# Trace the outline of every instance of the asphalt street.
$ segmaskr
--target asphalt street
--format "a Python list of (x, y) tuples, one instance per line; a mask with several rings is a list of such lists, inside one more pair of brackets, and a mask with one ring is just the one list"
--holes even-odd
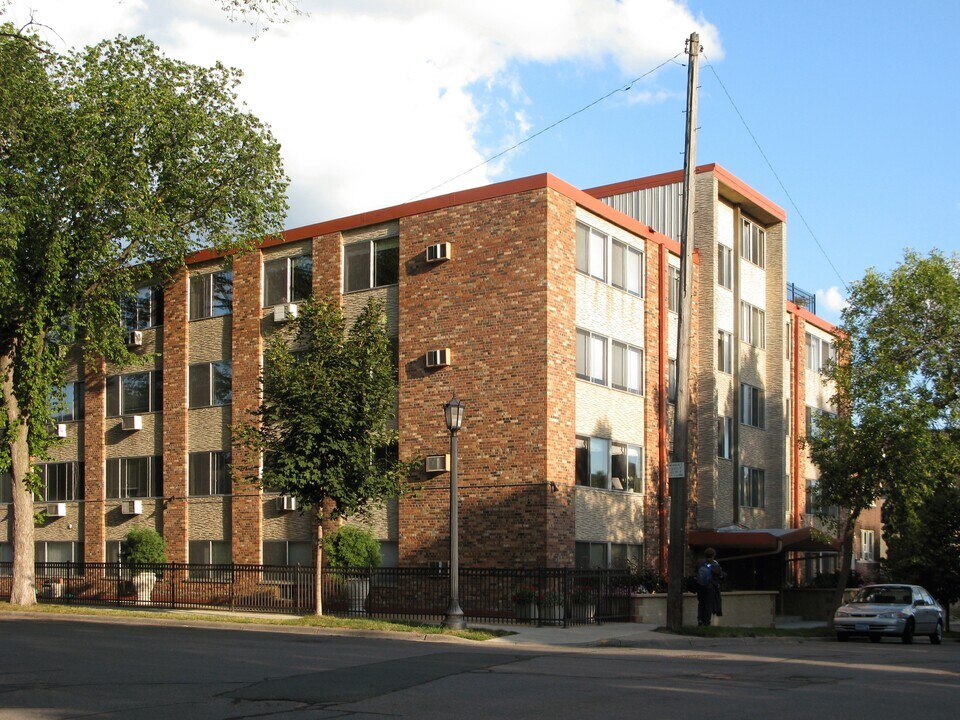
[(566, 645), (563, 628), (531, 645), (508, 639), (479, 643), (460, 640), (333, 634), (316, 630), (280, 631), (266, 627), (202, 626), (174, 623), (111, 622), (36, 617), (0, 617), (0, 719), (67, 718), (353, 718), (553, 718), (805, 718), (891, 718), (954, 719), (960, 706), (960, 644), (837, 642), (828, 640), (653, 638), (646, 642), (637, 634), (623, 647)]

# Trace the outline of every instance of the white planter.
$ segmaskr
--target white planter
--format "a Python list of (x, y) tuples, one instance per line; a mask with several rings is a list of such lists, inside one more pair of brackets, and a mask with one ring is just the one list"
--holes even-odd
[(553, 603), (546, 603), (543, 608), (543, 614), (541, 619), (544, 624), (562, 624), (564, 620), (564, 605), (561, 603), (557, 604)]
[(137, 602), (143, 604), (150, 604), (152, 592), (157, 580), (156, 573), (149, 571), (142, 571), (133, 576), (132, 583), (136, 591), (137, 597)]
[(347, 580), (346, 585), (347, 601), (348, 611), (356, 613), (364, 613), (366, 602), (370, 588), (370, 582), (369, 578), (356, 578)]
[(516, 617), (520, 620), (537, 620), (539, 615), (537, 603), (534, 600), (529, 602), (516, 604)]

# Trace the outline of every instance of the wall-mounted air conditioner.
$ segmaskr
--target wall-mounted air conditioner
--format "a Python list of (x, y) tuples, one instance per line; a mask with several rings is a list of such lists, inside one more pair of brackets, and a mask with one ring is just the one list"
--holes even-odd
[(451, 351), (448, 347), (443, 349), (431, 350), (426, 353), (425, 362), (428, 368), (447, 366), (451, 365)]
[(66, 503), (54, 503), (47, 506), (46, 511), (46, 517), (66, 517)]
[(298, 306), (294, 303), (283, 303), (274, 306), (273, 311), (273, 316), (274, 322), (279, 323), (285, 322), (290, 318), (296, 318), (298, 315)]
[(138, 347), (142, 346), (143, 342), (143, 335), (142, 331), (135, 330), (127, 333), (126, 339), (126, 343), (128, 347)]
[(56, 436), (59, 438), (68, 438), (68, 432), (66, 423), (57, 423), (56, 426)]
[(451, 259), (452, 255), (452, 248), (451, 243), (445, 242), (428, 246), (426, 250), (426, 261), (429, 263), (440, 262)]
[(121, 426), (124, 431), (137, 431), (142, 429), (143, 423), (143, 419), (141, 415), (129, 415), (121, 417)]
[(297, 497), (286, 495), (282, 495), (277, 498), (277, 509), (280, 511), (293, 511), (297, 510)]
[(444, 455), (439, 455), (427, 456), (425, 460), (425, 469), (427, 473), (435, 473), (449, 471), (450, 467), (450, 457), (449, 453)]
[(121, 504), (121, 513), (124, 515), (139, 515), (143, 513), (142, 500), (124, 500)]

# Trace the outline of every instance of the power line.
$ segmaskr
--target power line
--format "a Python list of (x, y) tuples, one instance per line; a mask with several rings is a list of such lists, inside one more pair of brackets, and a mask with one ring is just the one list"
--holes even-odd
[(708, 62), (707, 66), (711, 71), (737, 114), (741, 122), (753, 141), (758, 150), (797, 214), (832, 269), (847, 292), (849, 292), (849, 287), (822, 245), (788, 190), (763, 149), (720, 77), (713, 65)]
[(680, 52), (643, 74), (630, 81), (625, 85), (615, 89), (531, 135), (511, 146), (489, 157), (472, 167), (412, 197), (407, 202), (413, 201), (438, 189), (509, 153), (539, 136), (578, 115), (618, 93), (629, 91), (635, 83), (654, 73), (666, 65), (674, 61), (685, 52)]

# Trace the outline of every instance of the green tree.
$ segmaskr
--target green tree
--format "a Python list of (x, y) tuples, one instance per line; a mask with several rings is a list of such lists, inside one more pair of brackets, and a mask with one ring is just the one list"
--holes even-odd
[(88, 359), (103, 358), (122, 364), (132, 358), (124, 347), (119, 300), (132, 297), (137, 286), (161, 283), (194, 250), (211, 246), (225, 252), (240, 248), (280, 229), (286, 212), (286, 185), (278, 145), (267, 128), (238, 104), (235, 91), (240, 73), (219, 65), (204, 69), (165, 57), (154, 44), (142, 38), (112, 40), (61, 56), (37, 38), (6, 25), (0, 28), (0, 394), (0, 472), (10, 471), (13, 478), (13, 604), (34, 604), (33, 498), (39, 487), (31, 459), (45, 457), (49, 445), (50, 389), (63, 386), (63, 361), (67, 348), (80, 342)]
[(316, 614), (323, 614), (320, 594), (324, 512), (333, 518), (362, 515), (372, 503), (399, 496), (413, 465), (396, 459), (396, 433), (389, 424), (395, 413), (397, 383), (381, 303), (371, 300), (360, 313), (348, 332), (340, 307), (313, 298), (299, 305), (298, 317), (291, 319), (290, 335), (277, 333), (266, 344), (262, 379), (262, 401), (253, 422), (234, 428), (237, 441), (264, 455), (263, 486), (296, 497), (299, 504), (315, 513), (317, 559), (315, 582)]
[[(837, 342), (839, 362), (828, 365), (824, 375), (835, 384), (836, 416), (823, 415), (808, 443), (812, 460), (821, 470), (816, 499), (820, 507), (840, 506), (843, 547), (837, 606), (850, 569), (855, 524), (862, 511), (882, 498), (888, 546), (895, 553), (899, 537), (912, 537), (909, 524), (946, 479), (957, 478), (960, 443), (960, 260), (934, 252), (927, 258), (908, 250), (902, 262), (888, 276), (872, 270), (852, 287), (849, 307), (844, 310)], [(943, 546), (948, 540), (940, 530), (925, 522), (932, 535), (925, 541)]]

